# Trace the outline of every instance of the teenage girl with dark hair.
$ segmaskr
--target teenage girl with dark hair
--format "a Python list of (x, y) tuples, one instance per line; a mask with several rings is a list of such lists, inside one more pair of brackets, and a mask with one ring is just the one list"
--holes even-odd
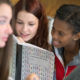
[(52, 32), (53, 42), (55, 55), (55, 59), (56, 75), (56, 80), (63, 80), (64, 78), (65, 77), (72, 72), (72, 71), (76, 66), (80, 65), (80, 6), (74, 5), (63, 5), (57, 10), (56, 15), (54, 21)]

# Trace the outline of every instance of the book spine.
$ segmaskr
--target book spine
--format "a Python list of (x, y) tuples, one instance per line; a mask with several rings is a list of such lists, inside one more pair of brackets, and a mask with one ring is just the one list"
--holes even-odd
[(16, 71), (15, 80), (21, 80), (21, 73), (22, 61), (22, 46), (21, 45), (17, 45), (17, 49), (16, 60)]

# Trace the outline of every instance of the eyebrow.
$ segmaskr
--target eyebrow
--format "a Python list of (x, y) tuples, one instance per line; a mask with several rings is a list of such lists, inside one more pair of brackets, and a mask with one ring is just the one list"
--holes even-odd
[(18, 18), (15, 20), (24, 21)]
[(0, 18), (8, 19), (7, 18), (6, 16), (0, 16)]

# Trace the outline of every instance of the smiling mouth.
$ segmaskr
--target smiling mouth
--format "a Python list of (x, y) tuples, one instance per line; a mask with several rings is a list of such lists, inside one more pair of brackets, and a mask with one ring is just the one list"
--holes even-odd
[(22, 34), (21, 33), (21, 37), (26, 37), (30, 35), (31, 34), (24, 34), (26, 35)]
[(53, 45), (55, 46), (59, 45), (59, 42), (57, 41), (53, 41)]
[(8, 39), (8, 37), (3, 37), (3, 39), (2, 40), (6, 42)]

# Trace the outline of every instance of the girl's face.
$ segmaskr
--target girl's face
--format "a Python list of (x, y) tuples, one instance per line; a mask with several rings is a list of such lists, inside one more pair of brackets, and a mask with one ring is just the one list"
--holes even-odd
[(5, 46), (7, 41), (10, 34), (12, 34), (12, 30), (10, 25), (10, 21), (12, 17), (12, 11), (11, 7), (7, 4), (3, 3), (4, 4), (0, 4), (0, 48), (1, 48)]
[(26, 42), (32, 39), (36, 34), (38, 29), (38, 25), (39, 23), (38, 18), (31, 13), (24, 11), (20, 11), (17, 16), (16, 25), (16, 31), (18, 36), (20, 37)]
[(52, 35), (53, 41), (53, 45), (58, 48), (65, 47), (71, 47), (69, 46), (73, 45), (74, 41), (74, 35), (72, 34), (73, 30), (72, 28), (68, 28), (71, 26), (69, 24), (63, 21), (58, 19), (59, 18), (55, 18), (54, 25), (53, 23)]

